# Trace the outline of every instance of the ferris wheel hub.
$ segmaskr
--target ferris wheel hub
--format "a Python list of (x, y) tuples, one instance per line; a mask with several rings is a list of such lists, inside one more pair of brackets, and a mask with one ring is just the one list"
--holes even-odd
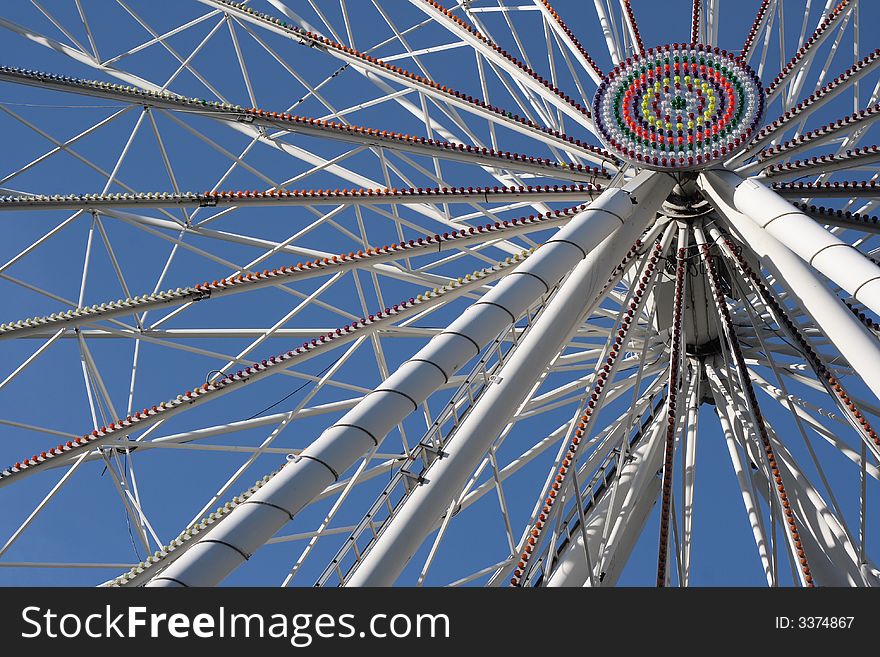
[(700, 191), (692, 174), (686, 174), (681, 181), (676, 185), (662, 204), (661, 213), (666, 216), (681, 221), (691, 221), (707, 215), (714, 209)]
[(764, 92), (759, 78), (745, 62), (721, 49), (697, 44), (674, 44), (648, 49), (644, 54), (626, 59), (603, 80), (593, 102), (593, 112), (601, 139), (610, 150), (626, 161), (639, 167), (668, 171), (697, 171), (723, 161), (749, 143), (760, 124), (764, 109)]

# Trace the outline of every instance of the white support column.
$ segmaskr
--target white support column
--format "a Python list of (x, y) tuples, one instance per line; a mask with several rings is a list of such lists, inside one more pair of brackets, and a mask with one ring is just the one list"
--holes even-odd
[(793, 292), (805, 309), (852, 366), (875, 395), (880, 399), (880, 349), (875, 338), (823, 283), (804, 262), (766, 230), (762, 230), (756, 222), (732, 207), (703, 173), (699, 180), (699, 184), (717, 210), (737, 231), (751, 250), (757, 254), (763, 266), (769, 270)]
[[(604, 586), (613, 586), (621, 573), (637, 540), (641, 535), (650, 512), (657, 500), (660, 492), (660, 480), (657, 473), (662, 465), (665, 425), (661, 420), (665, 416), (660, 412), (649, 429), (650, 437), (630, 453), (614, 485), (617, 493), (612, 496), (610, 488), (586, 518), (587, 540), (591, 555), (597, 555), (594, 561), (598, 570), (596, 582)], [(562, 553), (551, 574), (547, 577), (546, 586), (551, 587), (589, 586), (589, 580), (582, 535), (579, 531), (569, 545)], [(606, 533), (608, 539), (601, 554), (597, 554)], [(610, 533), (604, 530), (605, 521), (612, 523)], [(613, 498), (614, 506), (609, 514), (608, 505)]]
[(864, 305), (880, 315), (880, 268), (854, 247), (844, 242), (757, 180), (743, 179), (734, 173), (723, 171), (706, 171), (701, 177), (703, 187), (709, 186), (730, 205), (782, 242), (802, 259), (845, 290)]
[(591, 310), (602, 287), (614, 267), (647, 226), (671, 188), (671, 177), (666, 185), (655, 176), (646, 178), (651, 184), (631, 183), (634, 191), (639, 189), (639, 203), (626, 223), (581, 261), (497, 375), (494, 384), (485, 392), (444, 449), (444, 456), (433, 463), (424, 482), (398, 508), (375, 543), (355, 568), (347, 584), (353, 586), (376, 586), (391, 585), (460, 491), (487, 450), (532, 388), (537, 378)]
[(208, 586), (218, 584), (325, 488), (335, 482), (357, 459), (383, 440), (388, 433), (504, 329), (583, 260), (603, 239), (629, 225), (631, 217), (650, 204), (656, 207), (674, 185), (671, 177), (646, 173), (635, 178), (624, 188), (609, 189), (553, 236), (540, 249), (453, 322), (309, 446), (245, 503), (236, 508), (217, 526), (148, 586)]

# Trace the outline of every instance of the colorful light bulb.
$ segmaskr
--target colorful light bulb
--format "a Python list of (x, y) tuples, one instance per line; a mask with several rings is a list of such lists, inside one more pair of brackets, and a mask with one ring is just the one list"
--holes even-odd
[(702, 45), (676, 45), (649, 49), (642, 55), (630, 58), (613, 70), (601, 84), (593, 102), (593, 114), (602, 140), (609, 149), (624, 160), (640, 167), (664, 170), (697, 170), (727, 158), (747, 144), (757, 131), (764, 111), (763, 88), (756, 74), (740, 59), (722, 50)]

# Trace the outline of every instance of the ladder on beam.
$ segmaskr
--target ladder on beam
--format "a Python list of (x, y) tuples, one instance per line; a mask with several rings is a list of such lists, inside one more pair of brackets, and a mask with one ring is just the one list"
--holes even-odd
[(316, 582), (315, 586), (343, 586), (379, 536), (398, 508), (424, 480), (424, 474), (434, 461), (443, 455), (443, 450), (514, 349), (518, 346), (524, 335), (542, 311), (554, 288), (526, 313), (521, 323), (512, 323), (484, 349), (478, 362), (435, 419), (400, 467), (343, 544)]

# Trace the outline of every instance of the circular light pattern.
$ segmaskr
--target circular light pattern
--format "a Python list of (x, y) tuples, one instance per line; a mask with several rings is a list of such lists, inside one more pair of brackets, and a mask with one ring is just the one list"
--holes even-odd
[(698, 44), (674, 44), (649, 49), (643, 55), (629, 58), (614, 69), (600, 85), (593, 103), (593, 114), (602, 139), (610, 150), (625, 160), (640, 167), (669, 170), (693, 170), (724, 159), (738, 150), (751, 139), (759, 125), (764, 109), (763, 88), (756, 74), (740, 59), (720, 49)]

